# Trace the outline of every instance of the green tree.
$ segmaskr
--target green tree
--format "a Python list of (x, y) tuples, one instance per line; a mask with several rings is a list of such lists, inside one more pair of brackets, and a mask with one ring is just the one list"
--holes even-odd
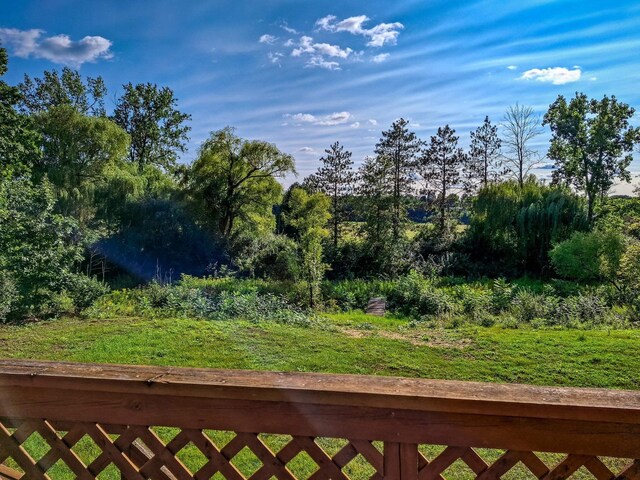
[(177, 101), (172, 90), (167, 87), (160, 88), (156, 85), (150, 83), (133, 85), (129, 83), (124, 85), (124, 93), (117, 101), (113, 117), (114, 121), (131, 136), (131, 142), (129, 154), (130, 161), (138, 165), (141, 171), (145, 165), (155, 165), (165, 169), (169, 169), (174, 166), (179, 152), (185, 152), (190, 128), (184, 123), (192, 117), (176, 109)]
[[(18, 88), (10, 86), (0, 79), (0, 178), (5, 177), (21, 176), (29, 172), (31, 166), (38, 157), (38, 136), (27, 117), (17, 112), (16, 108), (22, 98)], [(7, 72), (8, 57), (5, 48), (0, 48), (0, 78)]]
[(348, 197), (352, 192), (353, 185), (355, 180), (355, 174), (352, 169), (353, 163), (351, 159), (352, 153), (344, 148), (339, 142), (335, 142), (330, 148), (325, 150), (326, 156), (319, 158), (323, 164), (313, 176), (315, 187), (331, 199), (331, 203), (330, 212), (331, 216), (332, 242), (335, 250), (337, 250), (340, 233), (340, 228), (345, 219), (348, 212), (347, 207), (347, 203)]
[(475, 130), (471, 132), (471, 141), (470, 150), (464, 166), (464, 180), (465, 190), (469, 193), (476, 191), (479, 188), (486, 186), (489, 182), (498, 180), (500, 176), (505, 173), (502, 166), (501, 149), (502, 142), (498, 136), (497, 130), (497, 126), (492, 125), (487, 115), (482, 125)]
[(531, 175), (521, 186), (514, 180), (489, 185), (480, 190), (474, 202), (471, 213), (471, 222), (466, 238), (471, 256), (486, 274), (512, 276), (526, 273), (541, 274), (548, 273), (549, 261), (548, 253), (553, 245), (570, 237), (573, 232), (586, 230), (587, 224), (583, 199), (566, 188), (542, 185)]
[(33, 170), (37, 179), (46, 175), (56, 188), (60, 212), (67, 216), (74, 216), (84, 224), (90, 219), (93, 212), (92, 194), (98, 183), (103, 180), (103, 171), (107, 165), (125, 157), (130, 137), (113, 122), (105, 117), (90, 117), (80, 113), (69, 105), (60, 105), (35, 115), (34, 119), (40, 131), (42, 142), (42, 156), (36, 163)]
[(75, 276), (75, 269), (82, 257), (81, 249), (73, 239), (78, 235), (78, 226), (73, 220), (54, 213), (55, 198), (53, 188), (46, 180), (33, 186), (28, 179), (0, 179), (0, 277), (4, 277), (4, 282), (12, 285), (10, 304), (5, 310), (10, 312), (8, 317), (15, 320), (27, 316), (44, 316), (57, 313), (60, 297), (69, 287)]
[(629, 125), (629, 119), (634, 115), (634, 109), (612, 97), (604, 96), (601, 100), (589, 99), (584, 93), (577, 93), (575, 97), (568, 102), (563, 96), (559, 96), (544, 116), (544, 124), (550, 125), (552, 136), (548, 157), (555, 161), (556, 169), (553, 174), (555, 183), (566, 183), (585, 193), (587, 200), (587, 213), (589, 224), (593, 224), (595, 203), (598, 198), (602, 198), (608, 193), (617, 177), (629, 183), (631, 179), (628, 167), (632, 160), (633, 146), (640, 141), (640, 130)]
[(33, 114), (44, 112), (53, 107), (67, 106), (84, 115), (105, 116), (104, 98), (107, 92), (103, 79), (99, 76), (94, 78), (88, 76), (85, 82), (79, 73), (65, 66), (61, 74), (57, 71), (45, 71), (42, 78), (32, 78), (25, 74), (24, 80), (19, 86), (23, 96), (21, 104), (21, 108), (24, 113)]
[(453, 130), (448, 125), (439, 128), (436, 135), (431, 137), (430, 145), (424, 152), (420, 160), (420, 173), (424, 182), (424, 193), (428, 195), (433, 194), (439, 213), (439, 232), (445, 232), (448, 215), (449, 196), (452, 189), (460, 182), (460, 171), (466, 160), (466, 156), (461, 148), (457, 146), (458, 138)]
[(286, 220), (297, 232), (296, 239), (298, 246), (300, 269), (300, 279), (306, 283), (309, 295), (309, 304), (312, 308), (316, 306), (319, 300), (321, 283), (328, 265), (323, 262), (323, 249), (322, 244), (324, 239), (330, 235), (326, 225), (330, 217), (329, 209), (330, 205), (330, 199), (322, 193), (309, 194), (303, 189), (299, 188), (293, 190), (291, 194), (291, 209)]
[(503, 132), (502, 143), (506, 150), (506, 154), (504, 158), (504, 163), (507, 169), (518, 182), (518, 184), (522, 187), (532, 169), (540, 164), (538, 152), (530, 146), (533, 139), (542, 133), (540, 126), (540, 118), (534, 111), (532, 107), (516, 104), (509, 107), (506, 112), (502, 125)]
[(561, 277), (584, 282), (597, 281), (608, 281), (616, 284), (616, 277), (620, 268), (620, 263), (626, 247), (626, 241), (622, 234), (614, 230), (597, 230), (590, 232), (574, 232), (570, 238), (556, 244), (550, 252), (551, 263)]
[[(415, 133), (409, 131), (408, 126), (409, 122), (402, 118), (395, 121), (387, 131), (383, 131), (380, 139), (375, 148), (376, 160), (380, 163), (385, 165), (390, 162), (391, 167), (387, 181), (391, 182), (392, 214), (392, 225), (393, 241), (400, 241), (405, 234), (404, 227), (406, 223), (408, 200), (415, 190), (417, 159), (423, 143), (417, 138)], [(387, 171), (386, 167), (378, 170)]]
[(268, 228), (262, 228), (262, 232), (273, 230), (273, 205), (279, 203), (283, 189), (276, 179), (283, 177), (288, 173), (295, 173), (294, 157), (280, 151), (276, 146), (267, 142), (243, 139), (236, 136), (232, 127), (211, 133), (211, 137), (202, 144), (197, 158), (188, 172), (185, 181), (188, 193), (200, 210), (205, 221), (216, 229), (222, 237), (228, 240), (240, 228), (259, 230), (267, 224)]

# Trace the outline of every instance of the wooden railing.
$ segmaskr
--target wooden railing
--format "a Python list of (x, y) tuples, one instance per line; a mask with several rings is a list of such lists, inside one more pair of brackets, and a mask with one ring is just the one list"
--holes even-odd
[(223, 478), (288, 479), (301, 478), (324, 479), (371, 478), (381, 479), (502, 478), (563, 479), (575, 474), (598, 479), (640, 479), (640, 392), (555, 388), (366, 376), (260, 372), (17, 361), (0, 361), (0, 477), (29, 479), (60, 478), (195, 479)]

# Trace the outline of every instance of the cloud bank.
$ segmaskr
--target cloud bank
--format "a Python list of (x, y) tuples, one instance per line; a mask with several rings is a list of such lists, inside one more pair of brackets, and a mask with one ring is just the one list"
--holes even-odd
[(94, 62), (100, 59), (109, 59), (113, 56), (110, 50), (113, 42), (101, 36), (88, 36), (76, 41), (72, 40), (68, 35), (62, 34), (47, 37), (43, 36), (45, 32), (39, 29), (22, 30), (10, 28), (0, 28), (0, 42), (9, 47), (16, 56), (23, 58), (39, 58), (48, 60), (55, 63), (78, 67), (87, 62)]
[(547, 83), (551, 83), (555, 85), (561, 85), (578, 81), (581, 78), (582, 72), (578, 66), (574, 66), (572, 70), (562, 67), (557, 67), (540, 69), (536, 68), (525, 71), (520, 78), (526, 80), (534, 80)]

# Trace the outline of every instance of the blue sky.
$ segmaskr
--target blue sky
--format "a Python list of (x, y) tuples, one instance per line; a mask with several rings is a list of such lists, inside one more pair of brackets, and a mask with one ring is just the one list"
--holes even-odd
[[(108, 84), (111, 104), (124, 82), (153, 82), (174, 89), (181, 109), (193, 115), (190, 149), (182, 161), (190, 161), (209, 132), (232, 124), (241, 137), (267, 140), (296, 157), (300, 178), (316, 170), (321, 151), (337, 139), (353, 152), (356, 163), (372, 151), (381, 131), (399, 117), (407, 118), (420, 137), (426, 139), (447, 122), (458, 131), (463, 147), (469, 144), (469, 131), (480, 125), (486, 114), (498, 124), (508, 106), (516, 102), (533, 106), (541, 115), (558, 94), (569, 96), (580, 90), (595, 98), (610, 93), (640, 110), (640, 4), (636, 1), (611, 1), (493, 0), (470, 2), (434, 1), (311, 1), (170, 1), (74, 0), (14, 1), (0, 0), (0, 39), (10, 52), (9, 83), (19, 83), (24, 73), (40, 76), (43, 70), (70, 65), (91, 76), (102, 75)], [(536, 140), (542, 153), (547, 149), (547, 131)], [(640, 162), (634, 161), (633, 172), (640, 172)], [(550, 170), (542, 168), (536, 173), (547, 176)], [(640, 125), (638, 113), (633, 124)]]

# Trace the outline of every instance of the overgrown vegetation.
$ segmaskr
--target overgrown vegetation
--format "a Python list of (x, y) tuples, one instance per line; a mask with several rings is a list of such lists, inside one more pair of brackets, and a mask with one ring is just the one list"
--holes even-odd
[[(86, 78), (67, 68), (12, 86), (0, 83), (0, 321), (20, 322), (77, 313), (91, 318), (138, 317), (263, 321), (302, 326), (323, 326), (322, 315), (362, 309), (370, 297), (385, 296), (390, 312), (431, 327), (490, 326), (550, 328), (629, 328), (640, 321), (640, 203), (637, 198), (614, 199), (607, 196), (615, 180), (628, 181), (632, 151), (640, 142), (640, 130), (630, 124), (635, 109), (609, 96), (594, 100), (578, 93), (571, 101), (559, 96), (542, 119), (529, 106), (509, 106), (499, 129), (488, 117), (471, 135), (471, 148), (465, 152), (452, 126), (439, 127), (428, 143), (414, 134), (408, 121), (400, 118), (384, 131), (372, 154), (355, 170), (351, 152), (337, 141), (326, 150), (317, 172), (285, 191), (278, 180), (296, 172), (294, 158), (266, 141), (242, 139), (231, 126), (211, 133), (189, 166), (176, 161), (187, 146), (190, 116), (180, 110), (172, 89), (151, 84), (126, 84), (113, 112), (105, 110), (106, 85), (100, 77)], [(547, 124), (553, 133), (547, 157), (555, 162), (554, 182), (547, 186), (528, 173), (541, 161), (531, 142)], [(8, 58), (0, 47), (0, 76), (6, 72)]]

